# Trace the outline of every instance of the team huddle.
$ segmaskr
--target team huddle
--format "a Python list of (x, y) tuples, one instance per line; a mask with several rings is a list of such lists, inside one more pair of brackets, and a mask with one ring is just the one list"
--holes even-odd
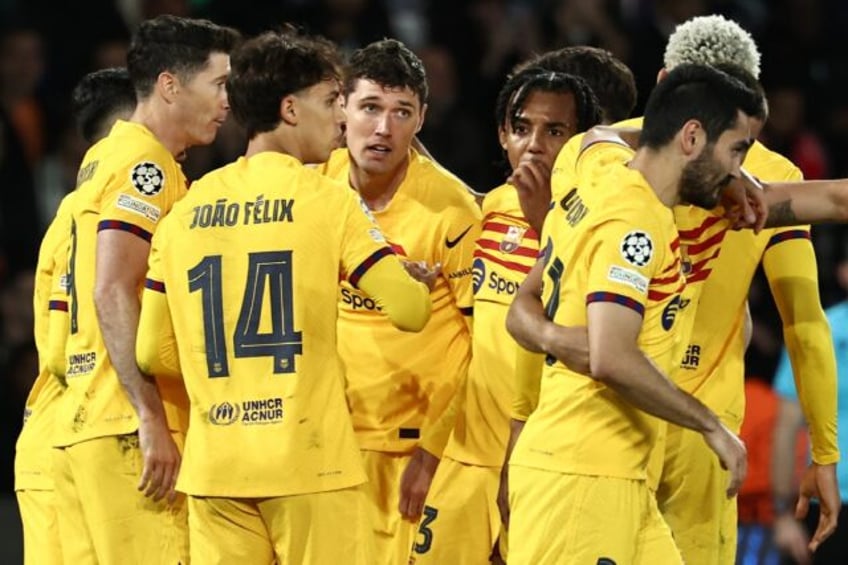
[[(344, 61), (333, 43), (289, 29), (249, 37), (205, 20), (163, 16), (141, 23), (130, 46), (126, 67), (86, 75), (74, 92), (75, 114), (90, 147), (79, 169), (77, 189), (65, 198), (40, 247), (34, 303), (40, 372), (28, 400), (14, 468), (28, 563), (297, 564), (727, 564), (736, 561), (736, 493), (746, 473), (747, 451), (738, 437), (744, 411), (744, 354), (750, 330), (746, 291), (761, 262), (778, 306), (810, 434), (812, 459), (801, 498), (818, 497), (823, 511), (812, 549), (833, 533), (840, 504), (836, 478), (836, 371), (830, 331), (820, 303), (809, 223), (843, 220), (848, 186), (840, 180), (809, 186), (792, 163), (755, 141), (768, 116), (755, 43), (739, 25), (717, 16), (694, 18), (675, 29), (643, 118), (629, 119), (637, 98), (631, 70), (604, 50), (572, 46), (524, 61), (507, 77), (496, 101), (496, 132), (511, 174), (482, 198), (437, 162), (415, 138), (426, 120), (428, 85), (422, 61), (399, 41), (387, 39), (364, 46)], [(187, 148), (211, 143), (230, 112), (248, 136), (245, 155), (189, 184), (179, 164)]]

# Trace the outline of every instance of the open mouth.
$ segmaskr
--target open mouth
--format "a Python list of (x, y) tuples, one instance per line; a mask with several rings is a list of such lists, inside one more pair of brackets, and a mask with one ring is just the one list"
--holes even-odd
[(390, 146), (379, 144), (369, 145), (366, 147), (367, 151), (381, 155), (385, 155), (389, 154), (392, 150)]

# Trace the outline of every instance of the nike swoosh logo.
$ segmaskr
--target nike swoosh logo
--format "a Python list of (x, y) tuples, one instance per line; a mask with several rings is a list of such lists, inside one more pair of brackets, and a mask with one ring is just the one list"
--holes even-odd
[(470, 224), (463, 232), (459, 234), (459, 236), (454, 239), (450, 239), (446, 237), (445, 242), (446, 247), (450, 249), (456, 246), (470, 230), (472, 227)]

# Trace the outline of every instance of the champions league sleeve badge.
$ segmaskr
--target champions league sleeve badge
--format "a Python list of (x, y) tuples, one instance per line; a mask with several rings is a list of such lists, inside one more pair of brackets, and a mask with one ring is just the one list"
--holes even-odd
[(641, 231), (631, 231), (625, 235), (622, 240), (620, 249), (622, 257), (631, 264), (638, 267), (644, 267), (649, 263), (652, 257), (653, 249), (652, 241), (648, 233)]
[(154, 196), (160, 192), (164, 186), (164, 172), (158, 165), (152, 162), (141, 162), (134, 166), (131, 172), (131, 182), (135, 189), (144, 196)]

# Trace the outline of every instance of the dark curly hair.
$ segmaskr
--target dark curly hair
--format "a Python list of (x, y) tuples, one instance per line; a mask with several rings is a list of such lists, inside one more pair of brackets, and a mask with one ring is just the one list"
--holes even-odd
[(249, 139), (260, 133), (274, 130), (280, 124), (280, 101), (285, 97), (327, 80), (341, 80), (341, 59), (334, 45), (324, 38), (305, 35), (289, 27), (282, 31), (266, 32), (245, 42), (231, 54), (231, 71), (227, 83), (229, 102), (234, 117), (246, 129)]
[(608, 51), (590, 46), (572, 46), (544, 53), (516, 67), (513, 73), (517, 73), (526, 68), (533, 66), (577, 76), (585, 80), (590, 86), (602, 108), (605, 122), (614, 123), (628, 118), (636, 105), (637, 99), (637, 91), (633, 74), (627, 66)]
[(384, 87), (397, 88), (409, 87), (418, 97), (422, 105), (427, 102), (429, 91), (425, 69), (421, 59), (399, 41), (392, 39), (385, 39), (370, 44), (354, 52), (347, 65), (345, 73), (345, 94), (349, 95), (353, 90), (357, 79), (364, 79), (371, 80)]
[(595, 96), (586, 81), (579, 77), (534, 66), (524, 68), (510, 77), (499, 92), (496, 102), (496, 121), (499, 128), (506, 129), (507, 124), (514, 128), (528, 96), (535, 91), (562, 93), (570, 93), (574, 96), (577, 119), (576, 130), (582, 133), (601, 122), (601, 108)]

